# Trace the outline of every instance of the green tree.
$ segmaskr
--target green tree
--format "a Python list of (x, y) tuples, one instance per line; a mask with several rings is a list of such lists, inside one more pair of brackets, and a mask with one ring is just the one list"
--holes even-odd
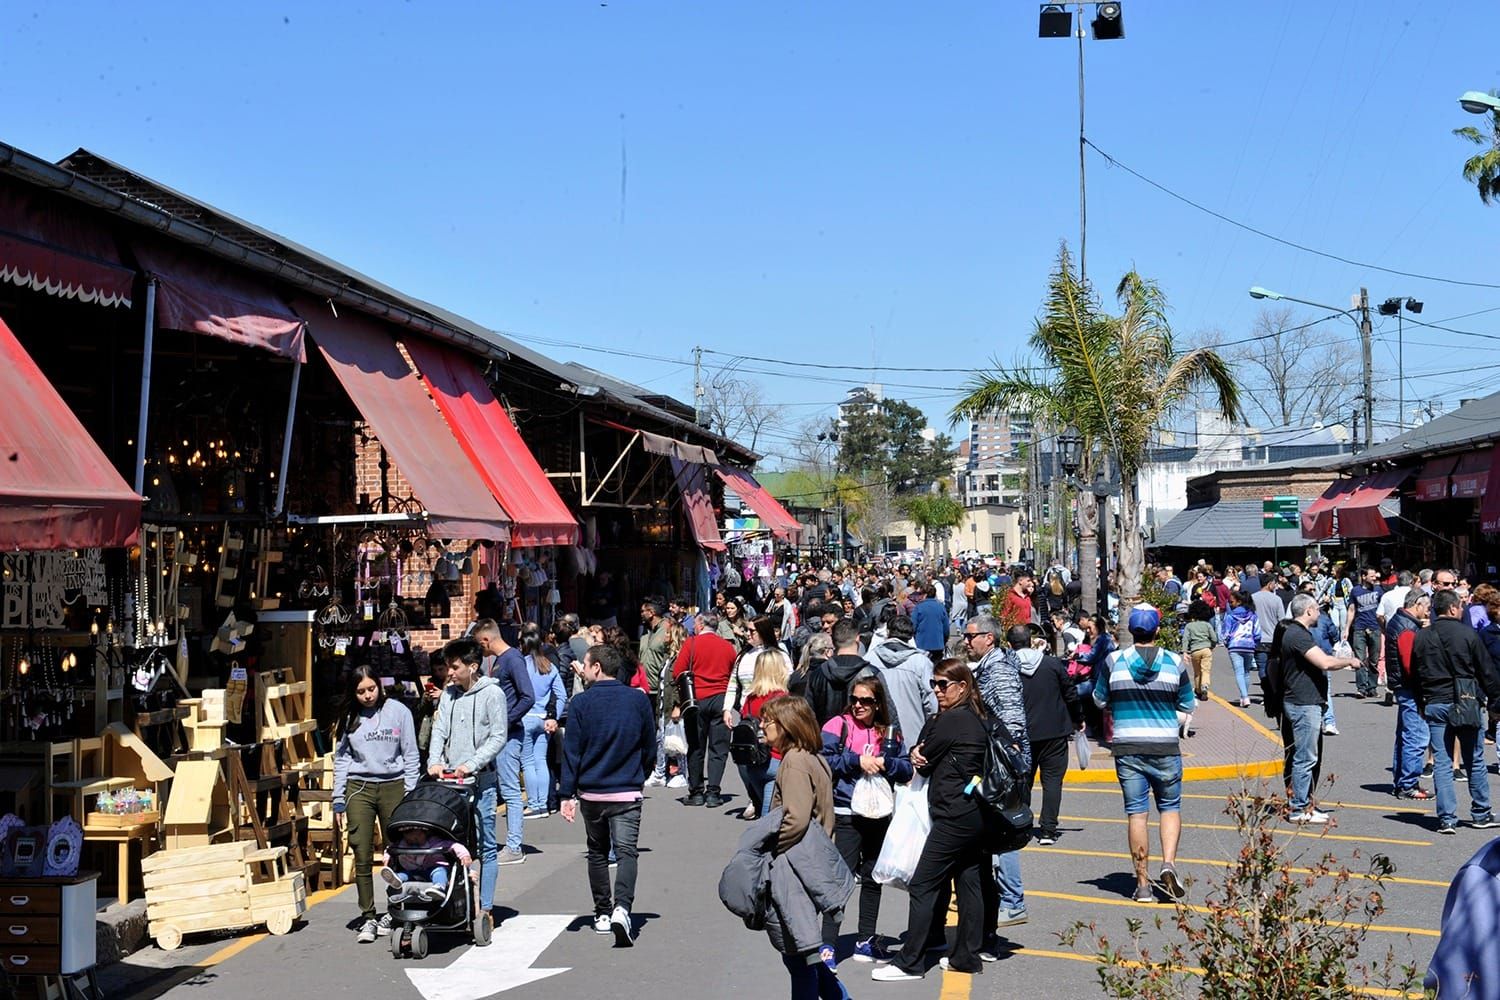
[(901, 505), (905, 514), (922, 533), (924, 553), (930, 558), (936, 555), (941, 544), (963, 520), (965, 512), (961, 502), (944, 491), (935, 493), (914, 493), (904, 498)]
[(1493, 199), (1500, 199), (1500, 112), (1492, 111), (1484, 116), (1485, 126), (1484, 130), (1471, 126), (1454, 129), (1452, 133), (1482, 148), (1465, 161), (1462, 168), (1462, 174), (1465, 180), (1475, 185), (1482, 202), (1488, 206)]
[[(972, 377), (952, 414), (954, 420), (1000, 409), (1025, 410), (1049, 427), (1074, 426), (1086, 442), (1080, 478), (1087, 482), (1106, 467), (1118, 470), (1121, 482), (1118, 592), (1124, 607), (1136, 600), (1145, 559), (1141, 532), (1138, 476), (1151, 436), (1165, 418), (1193, 389), (1207, 389), (1227, 418), (1240, 419), (1239, 394), (1227, 362), (1210, 347), (1178, 352), (1166, 319), (1166, 299), (1156, 284), (1131, 270), (1115, 289), (1119, 315), (1105, 314), (1087, 284), (1075, 273), (1065, 243), (1049, 281), (1048, 295), (1029, 344), (1040, 365), (1021, 364)], [(1085, 596), (1097, 593), (1097, 521), (1088, 497), (1080, 506), (1081, 575)]]
[(927, 418), (919, 409), (902, 400), (885, 399), (879, 402), (874, 413), (851, 415), (842, 428), (839, 439), (838, 471), (871, 479), (879, 478), (889, 483), (897, 493), (928, 489), (931, 484), (946, 479), (950, 472), (954, 446), (952, 441), (946, 434), (936, 434), (929, 442)]

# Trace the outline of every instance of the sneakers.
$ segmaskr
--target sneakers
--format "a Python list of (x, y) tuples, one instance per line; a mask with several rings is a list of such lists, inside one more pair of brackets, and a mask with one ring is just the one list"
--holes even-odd
[(705, 806), (706, 796), (701, 792), (692, 792), (684, 801), (684, 806), (695, 807)]
[(533, 808), (529, 807), (523, 810), (523, 818), (528, 819), (539, 819), (548, 817), (550, 814), (549, 810), (542, 808)]
[(953, 971), (952, 972), (972, 975), (980, 973), (980, 969), (965, 970), (953, 967), (949, 958), (945, 956), (939, 960), (938, 966), (945, 972)]
[(823, 964), (832, 972), (837, 975), (837, 961), (835, 951), (833, 947), (825, 945), (819, 950), (819, 957)]
[(1325, 724), (1322, 728), (1323, 735), (1328, 736), (1336, 736), (1340, 735), (1340, 732), (1336, 725), (1331, 723), (1329, 724)]
[(654, 773), (645, 780), (645, 787), (665, 787), (667, 784), (666, 776)]
[(1468, 775), (1464, 770), (1458, 769), (1454, 769), (1453, 774), (1453, 782), (1466, 783), (1468, 780)]
[(856, 942), (852, 957), (854, 961), (868, 963), (887, 960), (887, 953), (877, 937), (872, 937)]
[(501, 866), (519, 864), (524, 863), (525, 859), (524, 851), (507, 849), (500, 850), (497, 860), (497, 864)]
[(376, 926), (376, 931), (378, 935), (383, 936), (387, 935), (391, 932), (392, 924), (392, 919), (388, 911), (379, 917)]
[(1329, 815), (1317, 809), (1311, 808), (1291, 814), (1288, 818), (1289, 822), (1296, 824), (1313, 824), (1320, 825), (1329, 823)]
[(1027, 910), (1023, 907), (1014, 909), (1008, 908), (1001, 908), (998, 912), (998, 918), (996, 924), (996, 928), (1020, 925), (1028, 921)]
[(1180, 900), (1186, 897), (1186, 889), (1179, 879), (1173, 867), (1164, 865), (1161, 870), (1158, 881), (1168, 896), (1175, 900)]
[(377, 922), (373, 919), (366, 919), (361, 924), (358, 931), (357, 939), (357, 943), (364, 944), (373, 943), (379, 934)]
[(666, 787), (673, 788), (681, 788), (688, 787), (688, 782), (684, 775), (679, 773), (671, 777), (666, 783)]
[(1432, 777), (1434, 773), (1433, 765), (1430, 763), (1425, 764), (1422, 772), (1422, 776), (1427, 777)]
[(1436, 832), (1443, 835), (1456, 835), (1458, 831), (1457, 823), (1454, 821), (1440, 821), (1439, 825)]
[(1056, 844), (1058, 837), (1057, 831), (1044, 831), (1038, 839), (1038, 844), (1042, 846), (1050, 846)]
[(615, 938), (616, 947), (632, 947), (634, 940), (634, 931), (630, 913), (622, 906), (615, 906), (610, 919), (610, 926)]
[(707, 808), (713, 809), (721, 807), (727, 803), (728, 799), (717, 792), (711, 792), (706, 795), (702, 804)]
[(1252, 703), (1249, 698), (1244, 698), (1239, 700), (1238, 706), (1242, 709), (1250, 708)]
[(1140, 903), (1155, 903), (1156, 899), (1155, 890), (1151, 884), (1146, 883), (1144, 884), (1138, 884), (1132, 897), (1133, 901)]
[(753, 805), (748, 805), (740, 814), (740, 818), (747, 821), (753, 820), (757, 818), (757, 808)]
[(603, 935), (612, 933), (611, 919), (611, 914), (607, 913), (599, 913), (594, 916), (593, 921), (593, 927), (596, 934)]
[(445, 887), (433, 884), (419, 892), (419, 897), (428, 902), (437, 902), (442, 900), (445, 895)]
[(924, 974), (908, 972), (893, 964), (878, 967), (872, 972), (871, 980), (881, 982), (899, 982), (921, 980)]
[(400, 890), (405, 885), (392, 868), (385, 866), (380, 869), (380, 876), (385, 883), (392, 888)]
[(1419, 786), (1413, 786), (1413, 787), (1396, 791), (1395, 794), (1398, 798), (1404, 799), (1425, 801), (1434, 798), (1433, 793)]
[(1491, 829), (1500, 826), (1500, 822), (1496, 821), (1492, 814), (1486, 814), (1485, 816), (1471, 820), (1469, 825), (1475, 829)]

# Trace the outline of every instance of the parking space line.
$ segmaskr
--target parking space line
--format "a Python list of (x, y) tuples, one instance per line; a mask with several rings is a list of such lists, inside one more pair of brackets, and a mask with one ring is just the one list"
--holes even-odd
[[(1028, 853), (1056, 854), (1078, 856), (1098, 857), (1130, 861), (1130, 854), (1123, 852), (1097, 851), (1037, 846), (1029, 849)], [(1449, 882), (1393, 876), (1388, 876), (1377, 880), (1388, 883), (1432, 887), (1446, 889), (1450, 886)], [(1202, 859), (1177, 857), (1177, 863), (1226, 867), (1233, 862), (1228, 859)], [(1312, 869), (1292, 866), (1286, 870), (1300, 874), (1312, 874)], [(1376, 881), (1375, 876), (1365, 873), (1353, 872), (1352, 876)]]
[[(1103, 905), (1136, 908), (1150, 908), (1160, 910), (1165, 904), (1154, 902), (1139, 902), (1128, 899), (1113, 899), (1086, 895), (1033, 890), (1027, 889), (1025, 895), (1029, 897), (1086, 903), (1092, 905)], [(1430, 937), (1440, 937), (1440, 931), (1430, 929), (1388, 925), (1370, 924), (1367, 930)], [(1357, 922), (1325, 921), (1327, 926), (1346, 928), (1355, 928), (1363, 926)], [(1212, 912), (1211, 908), (1182, 902), (1184, 908), (1200, 913)]]
[[(1385, 805), (1345, 802), (1340, 801), (1328, 803), (1327, 808), (1340, 808), (1359, 809), (1395, 813), (1422, 815), (1431, 815), (1430, 810), (1394, 805)], [(1077, 792), (1110, 795), (1118, 799), (1121, 795), (1119, 789), (1096, 788), (1077, 786), (1068, 786), (1068, 793)], [(1181, 797), (1187, 799), (1207, 800), (1223, 802), (1227, 801), (1228, 793), (1217, 795), (1205, 793), (1183, 793)]]
[[(1283, 836), (1308, 839), (1349, 841), (1368, 844), (1380, 844), (1431, 847), (1433, 842), (1380, 837), (1345, 835), (1314, 831), (1307, 829), (1273, 829), (1272, 833)], [(1059, 820), (1074, 822), (1126, 825), (1128, 820), (1120, 818), (1083, 817), (1077, 816), (1058, 816)], [(1220, 824), (1208, 824), (1183, 822), (1181, 826), (1185, 829), (1195, 829), (1239, 832), (1235, 826)], [(1152, 826), (1158, 825), (1153, 821)]]

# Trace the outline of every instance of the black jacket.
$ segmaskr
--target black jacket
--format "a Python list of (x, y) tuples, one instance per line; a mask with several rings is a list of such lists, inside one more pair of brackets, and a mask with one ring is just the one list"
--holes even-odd
[(1454, 677), (1476, 678), (1491, 708), (1500, 705), (1500, 677), (1483, 642), (1476, 631), (1463, 619), (1439, 618), (1432, 625), (1418, 633), (1413, 648), (1412, 663), (1413, 695), (1419, 707), (1424, 710), (1428, 704), (1453, 704), (1455, 697)]
[(1082, 710), (1075, 685), (1062, 661), (1054, 656), (1034, 650), (1021, 650), (1016, 652), (1022, 663), (1020, 670), (1029, 736), (1033, 744), (1039, 741), (1066, 737), (1076, 730), (1082, 719)]
[(1407, 669), (1402, 665), (1400, 653), (1400, 637), (1407, 632), (1417, 632), (1419, 636), (1423, 625), (1410, 612), (1403, 608), (1398, 610), (1387, 623), (1385, 627), (1385, 658), (1388, 686), (1392, 688), (1401, 688), (1406, 686)]
[(965, 704), (939, 713), (927, 722), (919, 740), (927, 765), (917, 769), (928, 778), (928, 806), (933, 821), (962, 819), (979, 809), (978, 797), (964, 792), (973, 777), (983, 774), (987, 733), (979, 717)]
[(809, 670), (806, 692), (806, 697), (813, 709), (820, 728), (829, 720), (841, 714), (848, 705), (849, 691), (855, 677), (871, 668), (870, 664), (857, 654), (836, 654)]

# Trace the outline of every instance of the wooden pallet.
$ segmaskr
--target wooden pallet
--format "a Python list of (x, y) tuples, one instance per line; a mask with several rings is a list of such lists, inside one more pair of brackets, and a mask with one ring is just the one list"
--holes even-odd
[(256, 722), (259, 738), (263, 743), (280, 741), (283, 747), (283, 760), (279, 763), (283, 769), (307, 771), (317, 766), (318, 757), (313, 736), (318, 727), (317, 721), (310, 717), (310, 701), (311, 685), (308, 680), (297, 680), (292, 669), (260, 670), (256, 676)]

